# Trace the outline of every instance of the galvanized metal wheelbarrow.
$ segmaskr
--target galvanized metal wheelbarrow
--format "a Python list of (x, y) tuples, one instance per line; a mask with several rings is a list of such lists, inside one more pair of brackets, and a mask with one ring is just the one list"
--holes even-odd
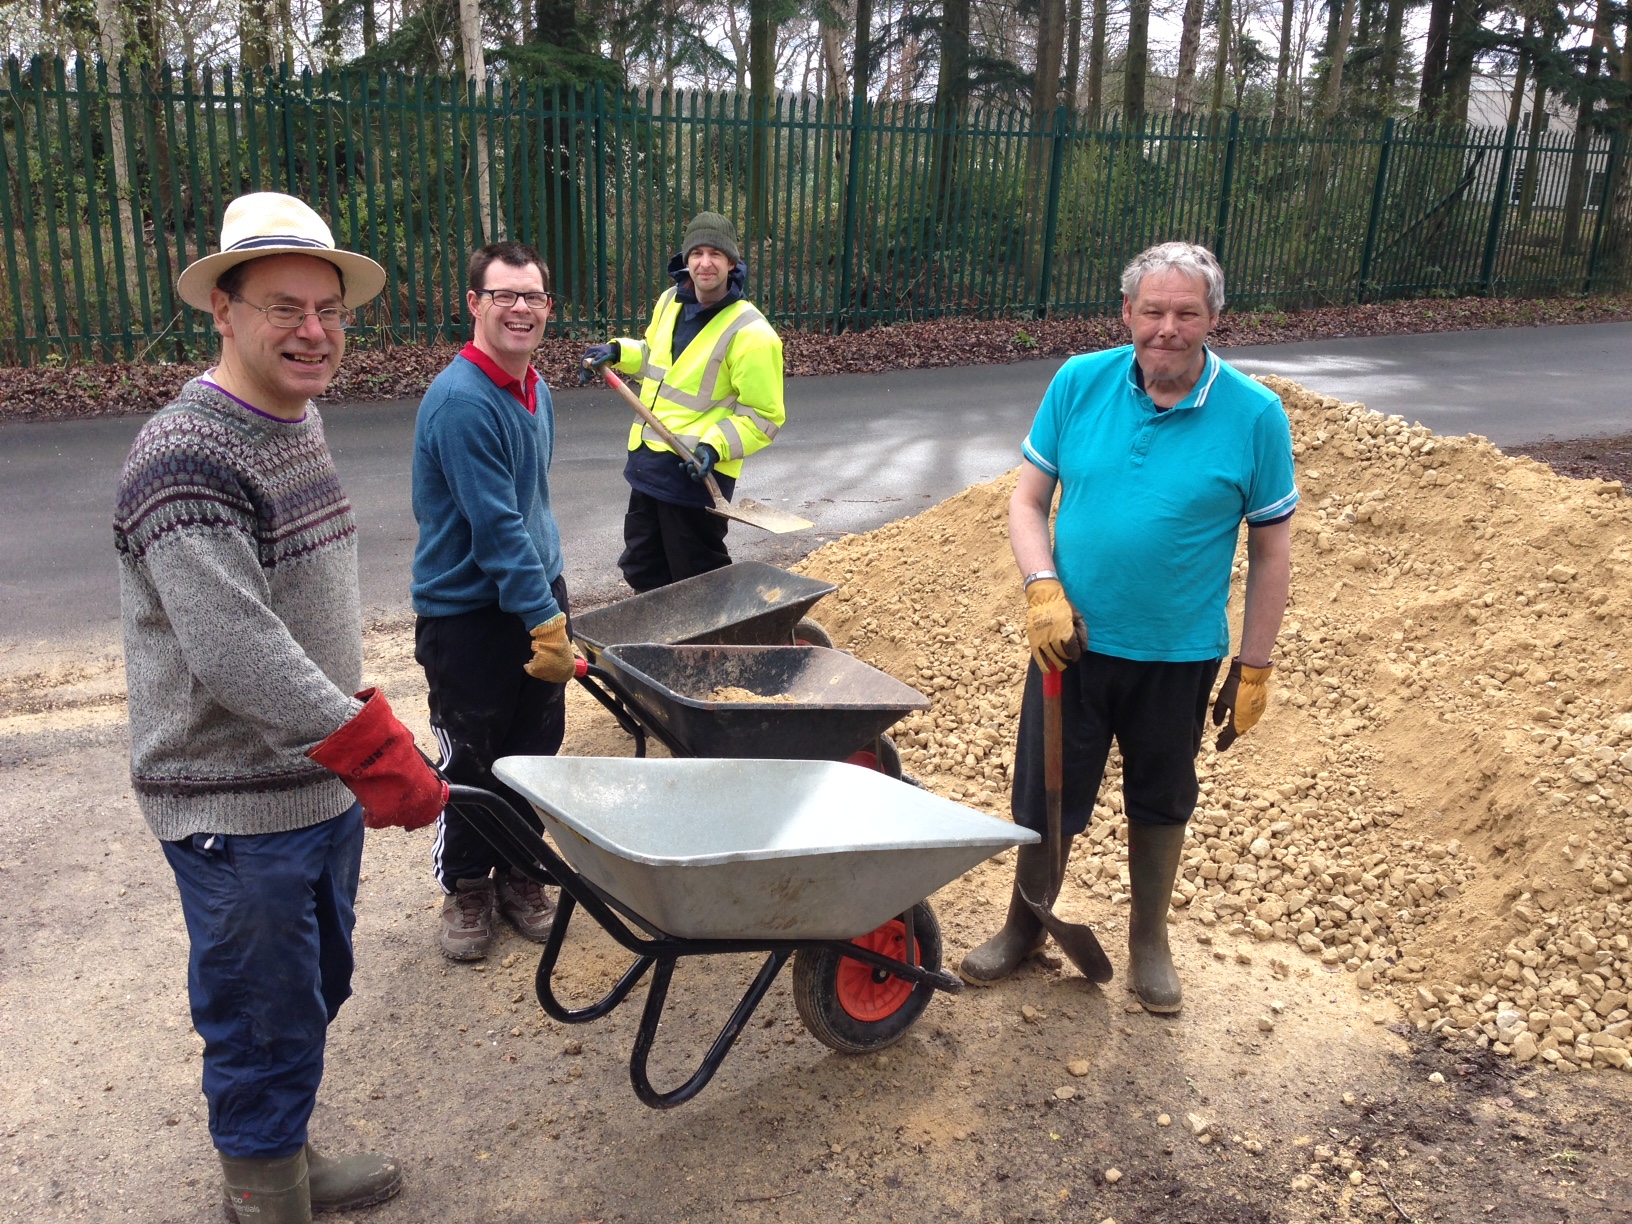
[[(710, 1081), (783, 967), (792, 958), (794, 1003), (808, 1032), (841, 1053), (875, 1052), (900, 1040), (938, 992), (958, 993), (962, 982), (941, 967), (940, 929), (926, 897), (983, 860), (1038, 835), (872, 771), (826, 761), (514, 757), (498, 760), (494, 773), (534, 804), (549, 841), (497, 794), (456, 784), (449, 800), (519, 871), (561, 887), (557, 916), (536, 970), (536, 994), (546, 1013), (562, 1023), (591, 1023), (617, 1008), (649, 971), (652, 975), (629, 1066), (635, 1093), (650, 1108), (670, 1108), (690, 1100)], [(767, 959), (690, 1078), (673, 1089), (657, 1091), (646, 1068), (677, 962), (685, 957), (763, 952)], [(636, 959), (602, 1000), (577, 1009), (559, 1001), (552, 982), (572, 918), (580, 906)]]

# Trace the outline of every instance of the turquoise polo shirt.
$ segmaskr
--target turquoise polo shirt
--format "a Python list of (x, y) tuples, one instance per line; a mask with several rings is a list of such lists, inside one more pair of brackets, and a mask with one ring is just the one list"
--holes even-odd
[(1298, 499), (1289, 425), (1277, 395), (1225, 364), (1209, 350), (1198, 385), (1175, 407), (1159, 411), (1146, 392), (1130, 345), (1069, 359), (1053, 378), (1023, 446), (1024, 458), (1059, 481), (1062, 494), (1055, 524), (1054, 563), (1068, 598), (1086, 621), (1091, 651), (1134, 660), (1188, 662), (1224, 658), (1231, 652), (1226, 608), (1240, 523), (1264, 526), (1290, 518)]

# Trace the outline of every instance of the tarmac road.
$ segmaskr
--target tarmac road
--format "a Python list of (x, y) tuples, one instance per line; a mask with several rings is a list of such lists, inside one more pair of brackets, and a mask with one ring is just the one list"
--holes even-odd
[[(736, 524), (730, 533), (734, 557), (786, 563), (837, 534), (870, 529), (1014, 467), (1020, 441), (1059, 361), (789, 380), (789, 426), (772, 448), (749, 463), (738, 493), (796, 511), (817, 523), (816, 531), (776, 538)], [(1632, 396), (1626, 379), (1632, 324), (1614, 324), (1341, 340), (1232, 349), (1227, 357), (1249, 373), (1281, 373), (1333, 395), (1420, 421), (1444, 433), (1482, 433), (1501, 445), (1632, 432)], [(0, 647), (42, 640), (108, 639), (118, 634), (118, 586), (110, 529), (113, 493), (122, 460), (143, 418), (0, 424)], [(415, 528), (409, 502), (409, 464), (415, 400), (329, 406), (323, 410), (333, 451), (360, 526), (363, 603), (371, 618), (403, 615)], [(580, 603), (600, 602), (624, 591), (615, 567), (627, 490), (620, 477), (628, 415), (609, 390), (573, 388), (555, 393), (559, 437), (551, 488), (567, 549), (569, 586)]]

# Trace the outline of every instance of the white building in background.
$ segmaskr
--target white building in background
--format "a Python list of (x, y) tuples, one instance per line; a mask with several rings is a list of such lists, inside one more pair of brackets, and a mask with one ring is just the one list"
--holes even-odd
[[(1536, 157), (1534, 208), (1562, 209), (1567, 193), (1570, 153), (1577, 117), (1576, 108), (1555, 93), (1549, 91), (1543, 106), (1547, 121)], [(1476, 74), (1470, 85), (1468, 119), (1469, 127), (1495, 131), (1498, 144), (1503, 138), (1510, 111), (1514, 80), (1511, 74)], [(1534, 81), (1527, 81), (1521, 107), (1509, 189), (1511, 203), (1518, 203), (1523, 182), (1531, 120), (1536, 95)], [(1608, 136), (1596, 135), (1591, 140), (1592, 162), (1583, 204), (1586, 210), (1595, 212), (1602, 194), (1609, 141)], [(1499, 166), (1499, 149), (1487, 154), (1488, 167), (1481, 167), (1474, 197), (1490, 200)]]

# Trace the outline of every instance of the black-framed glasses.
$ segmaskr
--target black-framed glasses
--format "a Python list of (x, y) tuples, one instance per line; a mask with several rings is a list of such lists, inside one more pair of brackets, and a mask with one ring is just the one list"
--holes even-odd
[(532, 310), (546, 310), (553, 302), (553, 294), (546, 291), (521, 292), (505, 289), (492, 290), (484, 289), (476, 291), (478, 297), (485, 296), (489, 297), (494, 305), (502, 309), (512, 309), (520, 299)]
[(264, 315), (272, 325), (284, 329), (292, 330), (301, 327), (307, 317), (316, 317), (325, 331), (343, 331), (349, 327), (356, 317), (351, 309), (331, 307), (308, 313), (295, 305), (279, 304), (268, 306), (257, 306), (236, 294), (229, 294), (231, 300), (245, 304)]

